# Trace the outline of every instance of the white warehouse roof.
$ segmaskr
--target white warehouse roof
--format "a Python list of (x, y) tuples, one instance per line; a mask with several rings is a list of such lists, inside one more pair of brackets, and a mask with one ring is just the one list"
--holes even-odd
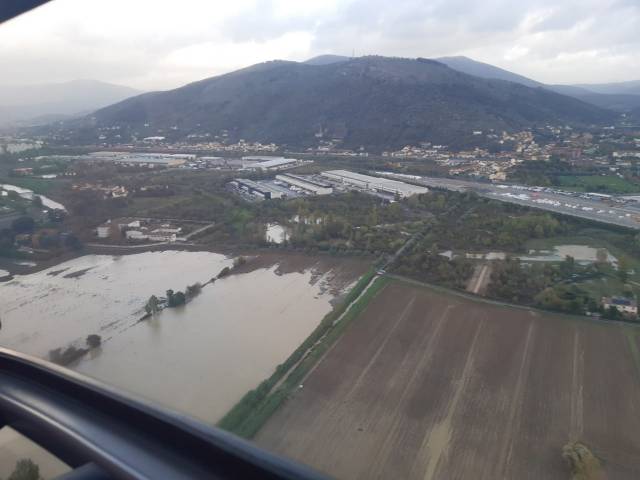
[(247, 166), (250, 168), (257, 168), (266, 169), (276, 167), (293, 163), (297, 163), (298, 161), (297, 159), (287, 158), (275, 158), (275, 159), (264, 161), (254, 163)]
[(356, 185), (364, 188), (397, 194), (403, 197), (407, 197), (416, 194), (428, 193), (428, 188), (386, 178), (375, 177), (356, 173), (345, 170), (333, 170), (324, 172), (321, 174), (327, 178), (338, 179), (344, 183)]
[(330, 185), (318, 182), (310, 181), (302, 177), (297, 176), (293, 175), (281, 174), (280, 175), (276, 175), (276, 179), (291, 185), (301, 188), (305, 191), (320, 195), (325, 194), (330, 194), (334, 191)]

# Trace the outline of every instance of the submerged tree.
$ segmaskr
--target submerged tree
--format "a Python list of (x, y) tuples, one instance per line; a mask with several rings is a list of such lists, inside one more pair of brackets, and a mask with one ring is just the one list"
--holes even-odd
[(242, 256), (239, 256), (233, 260), (233, 264), (234, 268), (236, 268), (245, 264), (246, 264), (247, 260), (246, 257)]
[(182, 305), (186, 303), (186, 297), (184, 293), (180, 291), (176, 292), (172, 295), (171, 300), (168, 304), (169, 307), (176, 307)]
[(159, 309), (159, 302), (158, 298), (154, 295), (151, 295), (151, 296), (145, 306), (145, 310), (147, 313), (152, 315), (156, 313)]
[(166, 291), (166, 294), (167, 306), (171, 307), (173, 302), (174, 292), (172, 289), (170, 289)]
[(197, 295), (201, 292), (202, 288), (202, 284), (199, 282), (195, 283), (186, 287), (185, 292), (186, 297), (193, 297)]
[(96, 334), (91, 334), (87, 336), (86, 340), (86, 344), (91, 348), (96, 348), (100, 346), (101, 344), (101, 336)]
[(30, 459), (21, 459), (16, 463), (16, 467), (7, 480), (41, 480), (42, 478), (39, 471), (39, 466)]
[(175, 292), (170, 289), (166, 291), (167, 299), (167, 307), (174, 307), (182, 305), (186, 302), (186, 297), (184, 293), (180, 291)]

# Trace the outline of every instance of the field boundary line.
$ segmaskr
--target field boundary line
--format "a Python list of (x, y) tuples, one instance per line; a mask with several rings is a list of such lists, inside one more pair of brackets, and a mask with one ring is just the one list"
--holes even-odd
[[(360, 385), (362, 381), (382, 352), (392, 337), (392, 335), (403, 320), (405, 320), (410, 309), (415, 302), (415, 295), (405, 307), (400, 315), (396, 318), (392, 327), (388, 332), (386, 336), (371, 357), (369, 361), (356, 380), (351, 386), (344, 398), (345, 402), (351, 398), (354, 392)], [(328, 352), (325, 352), (324, 358)], [(339, 342), (335, 342), (334, 345), (338, 343)], [(320, 363), (319, 361), (316, 365)]]
[[(482, 319), (476, 326), (474, 335), (466, 357), (464, 366), (456, 382), (452, 398), (448, 403), (444, 417), (431, 428), (429, 432), (424, 438), (421, 447), (417, 456), (421, 457), (426, 454), (428, 459), (423, 478), (425, 480), (432, 480), (434, 479), (443, 456), (447, 457), (452, 435), (451, 430), (451, 425), (464, 391), (467, 386), (472, 375), (477, 349), (477, 345), (484, 321)], [(435, 440), (435, 445), (432, 447), (432, 440)]]
[[(410, 389), (418, 377), (430, 363), (433, 357), (433, 349), (435, 342), (439, 339), (443, 324), (449, 316), (449, 312), (454, 308), (454, 305), (447, 305), (444, 311), (437, 320), (431, 334), (427, 335), (428, 330), (426, 321), (424, 329), (420, 331), (423, 336), (420, 346), (422, 353), (415, 365), (411, 374), (406, 382), (398, 399), (396, 408), (393, 414), (390, 428), (371, 468), (371, 471), (376, 471), (380, 468), (379, 465), (385, 464), (389, 455), (390, 446), (394, 444), (399, 434), (400, 427), (399, 424), (402, 419), (402, 411), (405, 406)], [(402, 361), (402, 366), (406, 365), (407, 357)]]
[(541, 309), (533, 306), (520, 305), (482, 297), (458, 290), (426, 282), (395, 274), (387, 273), (384, 275), (391, 279), (438, 292), (453, 295), (477, 302), (492, 305), (522, 310), (559, 317), (565, 320), (571, 320), (603, 325), (610, 324), (623, 326), (638, 329), (640, 334), (640, 322), (634, 321), (616, 320), (590, 317), (582, 315), (577, 315)]
[(512, 398), (508, 419), (508, 427), (505, 432), (501, 448), (501, 452), (498, 458), (497, 470), (495, 478), (506, 478), (505, 473), (510, 461), (513, 449), (513, 436), (515, 428), (519, 427), (518, 414), (522, 407), (525, 385), (524, 374), (529, 372), (530, 366), (530, 357), (532, 338), (534, 335), (534, 321), (530, 320), (524, 347), (522, 357), (518, 371), (517, 381)]
[(580, 348), (581, 344), (580, 339), (580, 332), (577, 328), (574, 333), (572, 367), (571, 411), (570, 436), (573, 441), (577, 441), (581, 439), (583, 434), (584, 401), (583, 396), (584, 370), (584, 350)]
[[(315, 371), (325, 358), (340, 342), (344, 335), (340, 335), (327, 349), (317, 360), (311, 368), (306, 373), (301, 380), (302, 383)], [(385, 284), (369, 301), (371, 301), (386, 288), (387, 288), (388, 284)], [(377, 276), (373, 278), (371, 283), (367, 286), (367, 290), (370, 288), (375, 280), (383, 277)], [(345, 311), (341, 317), (345, 315), (347, 311)], [(363, 295), (361, 294), (358, 299)]]

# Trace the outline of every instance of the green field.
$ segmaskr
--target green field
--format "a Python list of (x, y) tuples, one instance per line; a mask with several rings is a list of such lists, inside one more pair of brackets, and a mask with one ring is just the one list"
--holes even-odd
[(624, 178), (612, 175), (591, 175), (585, 176), (567, 175), (557, 176), (557, 184), (564, 188), (577, 191), (592, 192), (599, 192), (617, 194), (627, 194), (640, 192), (640, 184), (634, 183)]

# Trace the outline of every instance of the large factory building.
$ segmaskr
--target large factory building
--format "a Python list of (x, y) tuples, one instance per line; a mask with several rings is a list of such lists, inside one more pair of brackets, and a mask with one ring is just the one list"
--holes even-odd
[(428, 193), (427, 187), (418, 186), (395, 180), (360, 174), (344, 170), (334, 170), (322, 172), (322, 176), (332, 181), (375, 192), (388, 193), (404, 198), (418, 194)]
[(276, 179), (291, 186), (297, 187), (303, 190), (307, 193), (310, 193), (314, 195), (324, 195), (333, 193), (333, 188), (329, 184), (297, 175), (291, 174), (276, 174)]

